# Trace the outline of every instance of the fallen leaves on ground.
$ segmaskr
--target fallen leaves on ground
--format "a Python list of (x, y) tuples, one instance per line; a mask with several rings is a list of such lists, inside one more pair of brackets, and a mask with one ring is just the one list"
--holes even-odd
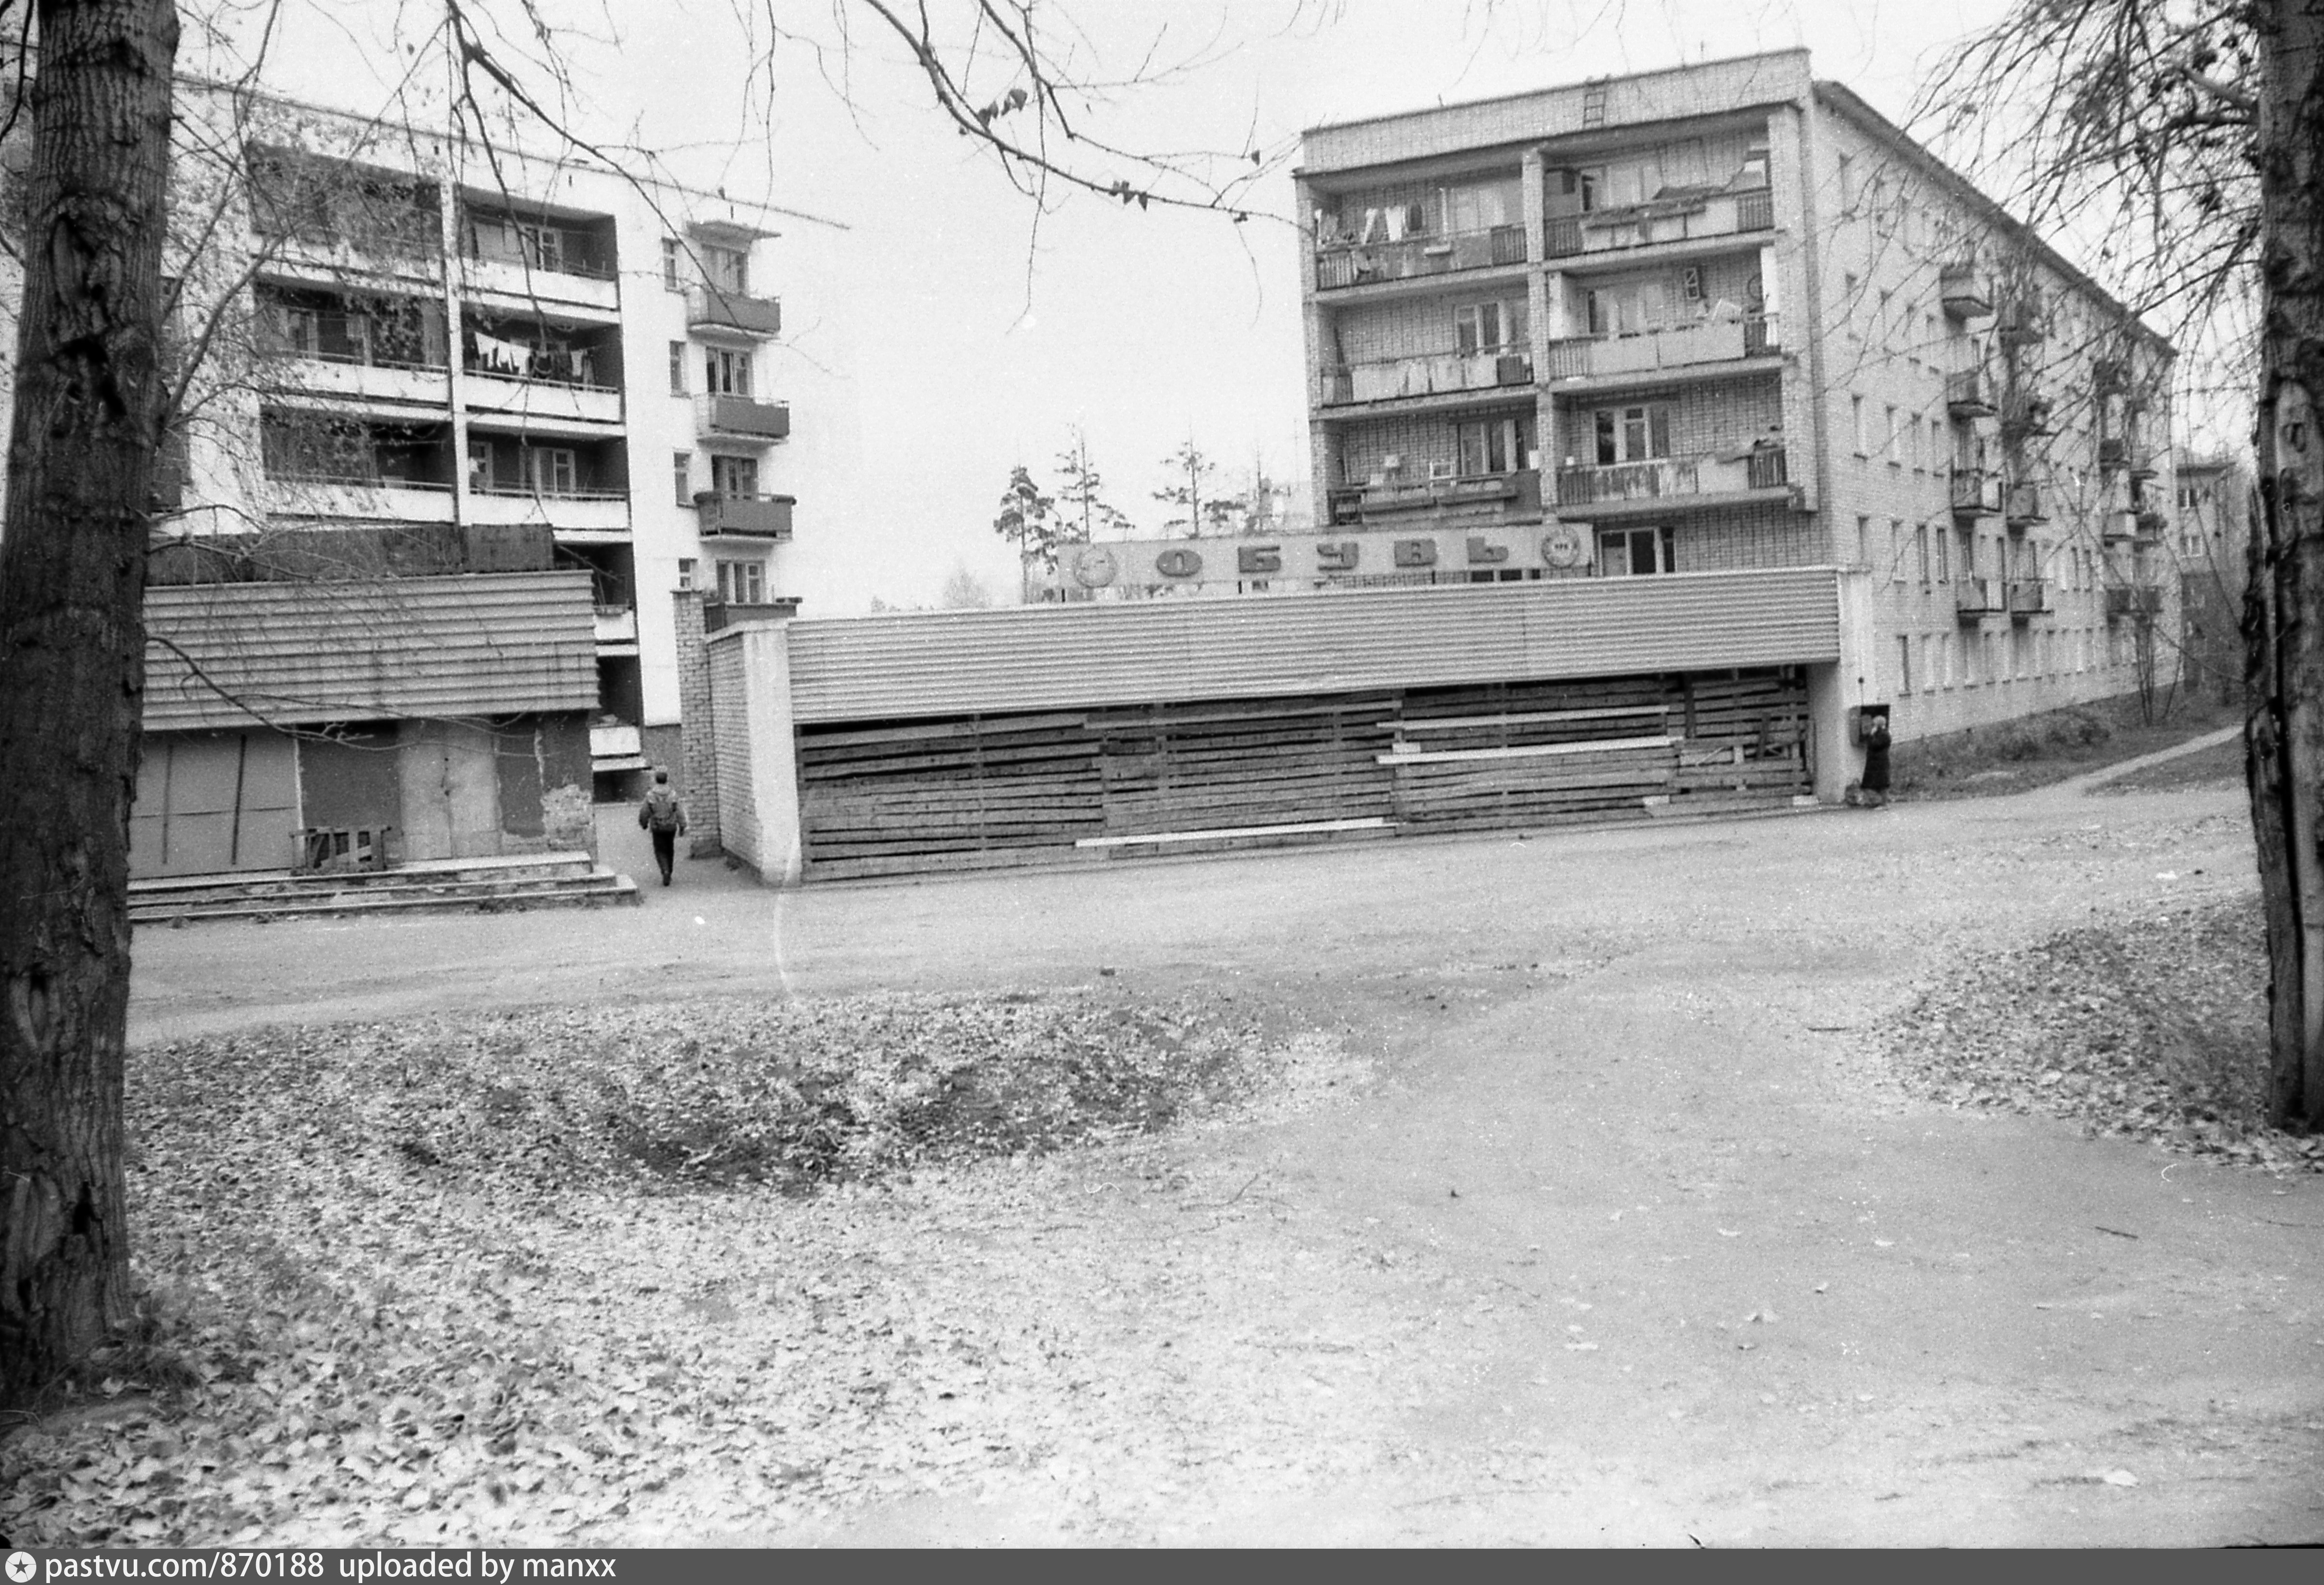
[(1955, 1104), (2051, 1113), (2080, 1121), (2093, 1133), (2154, 1141), (2180, 1149), (2278, 1171), (2324, 1170), (2324, 1137), (2295, 1138), (2266, 1126), (2267, 1074), (2264, 935), (2258, 901), (2246, 897), (2107, 920), (2052, 936), (2022, 949), (1960, 964), (1906, 1011), (1886, 1040), (1889, 1054), (1915, 1091)]
[(921, 1490), (1065, 1492), (1068, 1516), (1102, 1461), (1110, 1487), (1167, 1494), (1189, 1468), (1232, 1468), (1255, 1424), (1271, 1448), (1308, 1447), (1318, 1478), (1355, 1452), (1305, 1432), (1321, 1396), (1378, 1380), (1387, 1346), (1333, 1337), (1328, 1311), (1260, 1318), (1234, 1292), (1259, 1286), (1258, 1242), (1181, 1238), (1270, 1216), (1265, 1184), (1189, 1182), (1155, 1131), (1290, 1116), (1366, 1081), (1369, 1065), (1313, 1032), (1278, 1042), (1204, 1004), (1058, 994), (557, 1009), (258, 1033), (143, 1049), (130, 1056), (131, 1179), (145, 1324), (100, 1368), (83, 1402), (0, 1442), (0, 1531), (17, 1545), (575, 1544), (797, 1535), (844, 1506)]

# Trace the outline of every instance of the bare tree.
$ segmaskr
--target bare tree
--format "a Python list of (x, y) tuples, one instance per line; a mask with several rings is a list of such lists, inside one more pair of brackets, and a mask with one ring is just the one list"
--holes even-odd
[(2279, 1124), (2324, 1129), (2324, 12), (2310, 0), (2207, 0), (2160, 7), (2142, 0), (2024, 0), (2006, 19), (1954, 52), (1923, 104), (1987, 173), (2001, 175), (2031, 218), (2092, 238), (2098, 264), (2135, 307), (2172, 325), (2191, 356), (2198, 394), (2252, 392), (2258, 504), (2246, 597), (2247, 769), (2266, 919), (2271, 979), (2271, 1114)]
[(1212, 483), (1217, 465), (1189, 438), (1162, 464), (1172, 472), (1173, 483), (1153, 493), (1153, 499), (1177, 509), (1184, 515), (1172, 517), (1165, 522), (1166, 531), (1183, 528), (1188, 538), (1198, 537), (1218, 521), (1222, 504), (1213, 495)]
[(149, 491), (164, 415), (161, 272), (177, 20), (170, 0), (40, 0), (33, 12), (43, 60), (29, 101), (33, 128), (4, 540), (0, 539), (0, 1403), (27, 1402), (126, 1321), (129, 1309), (123, 1092), (128, 971), (127, 843), (145, 654), (142, 607)]
[(1066, 534), (1073, 539), (1085, 543), (1096, 539), (1101, 529), (1112, 537), (1127, 536), (1132, 526), (1129, 518), (1104, 499), (1105, 484), (1091, 456), (1084, 433), (1076, 427), (1070, 446), (1059, 454), (1055, 463), (1060, 480), (1057, 500), (1065, 514)]

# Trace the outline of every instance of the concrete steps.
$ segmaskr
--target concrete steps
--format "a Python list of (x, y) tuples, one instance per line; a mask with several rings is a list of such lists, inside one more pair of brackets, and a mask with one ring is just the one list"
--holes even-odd
[(129, 910), (133, 925), (171, 925), (217, 919), (266, 919), (381, 913), (399, 914), (636, 905), (638, 890), (630, 879), (596, 864), (587, 853), (574, 852), (419, 862), (387, 871), (303, 874), (282, 871), (134, 880), (129, 887)]

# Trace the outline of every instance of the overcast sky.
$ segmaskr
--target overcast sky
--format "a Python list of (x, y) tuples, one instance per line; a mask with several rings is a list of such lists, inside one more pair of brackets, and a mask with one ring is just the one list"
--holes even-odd
[[(778, 52), (770, 139), (747, 127), (745, 69), (752, 53), (736, 17), (768, 0), (623, 0), (561, 8), (611, 43), (573, 51), (589, 118), (609, 134), (634, 131), (690, 180), (844, 223), (818, 257), (773, 255), (788, 326), (820, 327), (850, 369), (862, 457), (855, 476), (800, 487), (799, 543), (785, 554), (810, 615), (935, 600), (947, 572), (964, 563), (997, 590), (1014, 591), (1016, 563), (990, 525), (1012, 463), (1026, 461), (1046, 484), (1074, 425), (1083, 426), (1116, 503), (1148, 530), (1160, 528), (1161, 460), (1190, 436), (1235, 475), (1260, 456), (1273, 472), (1305, 478), (1306, 448), (1288, 157), (1255, 193), (1250, 225), (1076, 198), (1041, 216), (939, 117), (909, 61), (849, 0), (773, 0), (781, 22), (836, 44), (835, 16), (856, 17), (852, 51), (786, 43)], [(1443, 0), (1056, 1), (1046, 12), (1079, 23), (1089, 55), (1122, 76), (1146, 60), (1196, 62), (1166, 83), (1124, 90), (1093, 123), (1119, 146), (1292, 153), (1305, 126), (1703, 59), (1807, 44), (1818, 76), (1842, 80), (1900, 121), (1931, 52), (2002, 13), (2001, 0), (1847, 3), (1843, 0), (1613, 0), (1570, 5)], [(378, 110), (382, 89), (361, 86), (351, 60), (392, 60), (392, 28), (429, 7), (377, 0), (332, 5), (289, 28), (271, 79), (285, 90), (363, 111)], [(853, 103), (825, 79), (846, 72)]]

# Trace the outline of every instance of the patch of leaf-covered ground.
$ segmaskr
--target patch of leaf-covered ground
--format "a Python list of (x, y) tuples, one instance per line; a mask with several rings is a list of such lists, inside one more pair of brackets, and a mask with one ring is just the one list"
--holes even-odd
[[(107, 1357), (74, 1405), (0, 1442), (0, 1535), (14, 1545), (515, 1544), (789, 1534), (842, 1504), (927, 1483), (1074, 1482), (1095, 1458), (1150, 1457), (1157, 1483), (1185, 1462), (1233, 1456), (1204, 1442), (1278, 1396), (1280, 1325), (1254, 1339), (1196, 1338), (1199, 1380), (1172, 1369), (1171, 1331), (1222, 1309), (1215, 1286), (1253, 1282), (1226, 1252), (1190, 1273), (1178, 1248), (1120, 1239), (1121, 1221), (1263, 1215), (1264, 1193), (1176, 1179), (1156, 1129), (1283, 1115), (1364, 1082), (1369, 1066), (1313, 1031), (1278, 1042), (1205, 1006), (1059, 994), (541, 1009), (383, 1025), (278, 1028), (133, 1052), (129, 1087), (142, 1337)], [(1152, 1371), (1151, 1390), (1100, 1405), (1104, 1386)]]
[(2266, 1119), (2266, 976), (2264, 928), (2256, 898), (2240, 898), (2094, 923), (2008, 953), (1960, 963), (1904, 1014), (1888, 1040), (1889, 1055), (1915, 1091), (1955, 1104), (2049, 1112), (2080, 1121), (2093, 1134), (2148, 1139), (2195, 1153), (2276, 1170), (2324, 1170), (2324, 1137), (2296, 1138), (2269, 1128)]

